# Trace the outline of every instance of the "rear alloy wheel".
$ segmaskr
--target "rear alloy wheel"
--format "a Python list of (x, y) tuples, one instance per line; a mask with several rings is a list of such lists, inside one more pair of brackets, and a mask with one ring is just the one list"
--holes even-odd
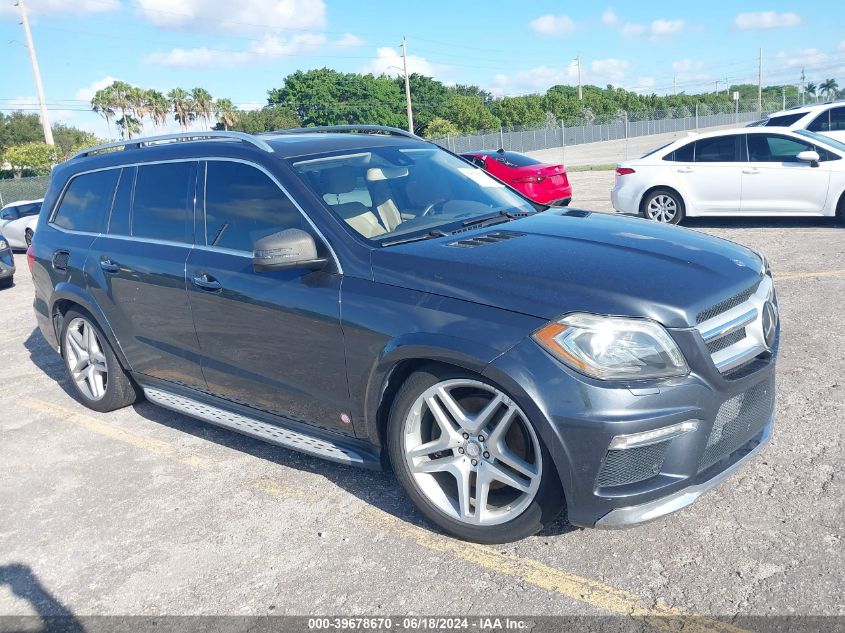
[(684, 219), (684, 206), (682, 201), (678, 195), (670, 190), (660, 189), (649, 194), (643, 203), (643, 209), (645, 217), (660, 223), (673, 224), (677, 225)]
[(68, 373), (78, 399), (89, 408), (102, 412), (106, 412), (127, 406), (137, 400), (137, 394), (133, 385), (98, 326), (94, 325), (88, 316), (71, 309), (65, 316), (62, 337), (62, 352)]
[(397, 396), (391, 416), (390, 449), (394, 470), (411, 498), (426, 516), (448, 532), (465, 539), (488, 543), (508, 542), (534, 534), (559, 513), (563, 503), (559, 482), (552, 463), (533, 426), (519, 406), (500, 389), (471, 375), (453, 373), (441, 376), (425, 371), (411, 376)]

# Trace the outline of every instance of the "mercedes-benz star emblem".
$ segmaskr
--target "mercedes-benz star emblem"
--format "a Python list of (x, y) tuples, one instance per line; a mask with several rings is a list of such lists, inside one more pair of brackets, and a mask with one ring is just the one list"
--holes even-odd
[(776, 307), (771, 302), (767, 301), (763, 306), (762, 315), (762, 326), (764, 341), (768, 349), (771, 349), (774, 344), (777, 330), (778, 315)]

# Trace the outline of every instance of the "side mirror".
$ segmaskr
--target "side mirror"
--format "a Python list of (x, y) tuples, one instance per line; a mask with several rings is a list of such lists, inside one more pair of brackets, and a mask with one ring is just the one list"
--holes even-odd
[(253, 267), (256, 272), (264, 272), (297, 269), (319, 270), (325, 266), (326, 258), (319, 257), (314, 239), (309, 233), (299, 229), (287, 229), (261, 238), (255, 243), (253, 257)]
[(818, 152), (811, 150), (804, 150), (796, 155), (797, 160), (803, 162), (808, 162), (813, 167), (819, 167), (820, 156)]

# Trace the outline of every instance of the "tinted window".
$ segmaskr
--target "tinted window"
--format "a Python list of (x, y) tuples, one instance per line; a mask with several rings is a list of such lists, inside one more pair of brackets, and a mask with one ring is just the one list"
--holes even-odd
[(306, 229), (304, 218), (290, 200), (266, 174), (251, 166), (239, 163), (220, 161), (208, 161), (207, 168), (205, 200), (206, 214), (206, 245), (251, 252), (257, 239), (289, 228)]
[(10, 206), (0, 210), (0, 218), (6, 220), (11, 220), (18, 219), (18, 212), (16, 207)]
[(108, 229), (108, 234), (123, 235), (130, 235), (130, 214), (131, 200), (136, 170), (136, 167), (122, 168), (112, 208)]
[(830, 131), (841, 131), (845, 130), (845, 107), (838, 107), (830, 110), (830, 120), (829, 127)]
[(119, 170), (111, 169), (76, 176), (71, 181), (56, 212), (53, 223), (65, 229), (90, 232), (98, 232), (102, 231), (112, 200)]
[(19, 205), (17, 207), (19, 216), (21, 217), (37, 215), (41, 209), (41, 205), (40, 201), (35, 203), (31, 203)]
[(523, 154), (508, 151), (503, 153), (499, 152), (489, 154), (488, 157), (492, 158), (509, 167), (520, 167), (543, 164), (539, 161)]
[(729, 135), (702, 139), (695, 142), (695, 162), (734, 162), (739, 160), (737, 153), (736, 135)]
[(772, 117), (764, 121), (764, 126), (776, 126), (787, 127), (793, 124), (806, 115), (806, 112), (802, 113), (796, 113)]
[(181, 162), (139, 166), (137, 172), (131, 218), (132, 236), (179, 242), (191, 242), (192, 213), (195, 187), (196, 162)]
[(784, 136), (765, 134), (754, 134), (748, 136), (749, 160), (753, 162), (797, 162), (797, 153), (816, 149), (813, 145)]
[(691, 142), (683, 146), (668, 154), (663, 159), (678, 162), (693, 162), (694, 158), (694, 151), (695, 143)]
[(821, 132), (830, 130), (830, 109), (817, 116), (806, 128), (813, 131)]

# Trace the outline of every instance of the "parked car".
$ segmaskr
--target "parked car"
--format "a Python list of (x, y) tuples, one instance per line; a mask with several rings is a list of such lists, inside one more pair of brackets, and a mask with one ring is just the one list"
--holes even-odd
[(568, 206), (572, 197), (572, 190), (564, 165), (547, 164), (520, 153), (501, 150), (495, 151), (478, 151), (462, 154), (463, 157), (519, 191), (532, 200), (541, 204), (555, 206)]
[(0, 287), (12, 286), (14, 275), (16, 271), (13, 253), (6, 238), (0, 232)]
[(802, 129), (815, 132), (832, 138), (841, 142), (845, 142), (845, 101), (840, 100), (817, 104), (792, 107), (772, 114), (757, 124), (769, 127), (787, 127), (794, 130)]
[(771, 272), (761, 256), (744, 247), (711, 236), (623, 217), (536, 205), (458, 157), (407, 132), (388, 128), (336, 126), (254, 136), (235, 132), (202, 132), (126, 141), (90, 149), (55, 167), (31, 249), (36, 318), (46, 339), (63, 356), (74, 394), (88, 407), (106, 413), (140, 399), (306, 454), (368, 468), (391, 467), (420, 512), (452, 535), (481, 542), (507, 542), (536, 533), (566, 506), (571, 524), (612, 529), (655, 519), (686, 506), (761, 451), (772, 430), (779, 323)]
[(621, 213), (639, 215), (660, 222), (678, 224), (687, 216), (753, 216), (758, 215), (831, 216), (845, 217), (845, 144), (809, 131), (767, 127), (750, 127), (689, 136), (666, 145), (639, 158), (617, 164), (615, 185), (611, 193), (612, 206)]
[(31, 242), (38, 220), (38, 216), (43, 199), (20, 201), (6, 205), (0, 209), (0, 227), (11, 247), (17, 249), (26, 249)]

